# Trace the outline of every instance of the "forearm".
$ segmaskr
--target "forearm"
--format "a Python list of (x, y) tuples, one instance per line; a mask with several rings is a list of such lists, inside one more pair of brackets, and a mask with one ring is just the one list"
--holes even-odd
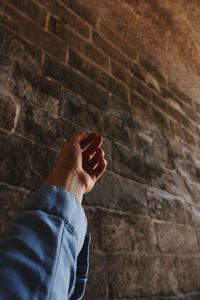
[(54, 186), (48, 186), (35, 193), (27, 206), (13, 223), (9, 226), (7, 230), (0, 238), (0, 272), (1, 276), (0, 287), (0, 298), (3, 299), (58, 299), (66, 299), (72, 295), (76, 278), (76, 266), (78, 255), (82, 247), (84, 241), (86, 230), (86, 219), (82, 207), (72, 195)]

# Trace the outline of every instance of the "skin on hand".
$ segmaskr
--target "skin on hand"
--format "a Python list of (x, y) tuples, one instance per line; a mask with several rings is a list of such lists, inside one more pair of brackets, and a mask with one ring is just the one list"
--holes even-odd
[(95, 132), (90, 134), (86, 136), (84, 132), (79, 132), (75, 134), (66, 142), (61, 150), (59, 157), (53, 170), (45, 181), (45, 185), (49, 184), (58, 186), (63, 188), (74, 195), (82, 203), (83, 194), (87, 192), (91, 191), (98, 179), (101, 177), (105, 170), (108, 162), (104, 158), (104, 152), (101, 148), (103, 141), (103, 137), (99, 134)]

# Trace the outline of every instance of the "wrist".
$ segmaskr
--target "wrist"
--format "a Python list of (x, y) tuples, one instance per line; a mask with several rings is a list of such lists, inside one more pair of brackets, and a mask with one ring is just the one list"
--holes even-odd
[(70, 193), (81, 203), (82, 203), (83, 195), (85, 193), (85, 189), (84, 185), (80, 182), (80, 179), (76, 171), (72, 169), (73, 170), (68, 170), (60, 168), (58, 170), (56, 169), (53, 170), (47, 179), (46, 179), (44, 184), (47, 185), (45, 184), (55, 185), (64, 189)]

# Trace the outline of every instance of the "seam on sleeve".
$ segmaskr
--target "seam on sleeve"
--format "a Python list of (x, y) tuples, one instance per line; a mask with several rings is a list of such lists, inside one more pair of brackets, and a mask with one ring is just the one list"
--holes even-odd
[(58, 266), (60, 256), (61, 252), (62, 243), (64, 232), (64, 227), (65, 229), (64, 223), (62, 227), (62, 232), (60, 241), (59, 250), (56, 260), (55, 265), (55, 270), (53, 270), (53, 277), (51, 283), (51, 288), (50, 293), (48, 297), (49, 300), (51, 299), (52, 294), (52, 290), (55, 279), (56, 274)]
[(28, 208), (30, 209), (22, 210), (24, 211), (20, 214), (23, 214), (23, 212), (30, 211), (41, 211), (51, 216), (55, 216), (59, 218), (64, 221), (64, 222), (70, 229), (72, 233), (73, 234), (75, 235), (77, 242), (78, 240), (78, 234), (75, 230), (74, 228), (69, 221), (65, 218), (64, 218), (58, 214), (57, 213), (57, 212), (53, 210), (49, 211), (44, 209), (36, 209), (32, 208), (34, 209)]

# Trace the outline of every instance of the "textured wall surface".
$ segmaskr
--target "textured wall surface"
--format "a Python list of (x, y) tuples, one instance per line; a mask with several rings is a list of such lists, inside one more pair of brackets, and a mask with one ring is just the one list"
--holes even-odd
[[(96, 1), (60, 0), (4, 0), (0, 0), (0, 206), (0, 224), (2, 229), (11, 220), (30, 193), (39, 187), (51, 169), (64, 138), (69, 137), (73, 132), (83, 128), (88, 131), (99, 130), (105, 137), (104, 147), (108, 161), (108, 170), (93, 191), (85, 197), (85, 206), (92, 238), (89, 281), (85, 300), (159, 300), (163, 299), (176, 300), (200, 300), (200, 153), (200, 104), (189, 88), (187, 95), (173, 81), (173, 74), (160, 72), (160, 62), (156, 63), (155, 57), (142, 48), (142, 44), (135, 46), (132, 39), (128, 44), (121, 30), (107, 21), (117, 19), (119, 10), (119, 0), (108, 6), (104, 1), (98, 6)], [(149, 23), (149, 30), (153, 32), (154, 22), (158, 26), (162, 20), (158, 11), (151, 10), (153, 22)], [(197, 17), (192, 19), (191, 24), (197, 24), (191, 31), (191, 37), (195, 36), (199, 22)], [(142, 6), (137, 12), (144, 20), (149, 19)], [(121, 24), (131, 27), (131, 21), (128, 14)], [(191, 2), (188, 9), (193, 12), (192, 7), (198, 8), (198, 3)], [(130, 8), (138, 5), (137, 1), (127, 1)], [(157, 41), (161, 39), (163, 32), (157, 32)], [(197, 77), (196, 71), (191, 69), (191, 76)], [(181, 59), (177, 65), (185, 67)], [(176, 66), (176, 55), (171, 62)], [(178, 38), (184, 43), (184, 34)], [(159, 46), (152, 42), (152, 49)], [(184, 21), (180, 16), (180, 21), (184, 26)], [(179, 6), (185, 2), (177, 1)]]

